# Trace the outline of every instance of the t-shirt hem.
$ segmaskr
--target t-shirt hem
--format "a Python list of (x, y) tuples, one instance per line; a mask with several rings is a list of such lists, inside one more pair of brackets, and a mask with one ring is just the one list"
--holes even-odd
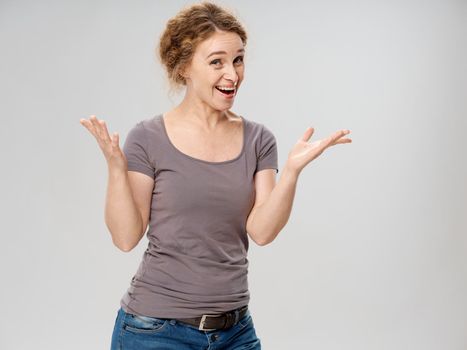
[[(200, 317), (203, 313), (202, 311), (198, 312), (195, 309), (191, 310), (185, 314), (178, 313), (154, 314), (149, 310), (150, 308), (145, 308), (144, 307), (145, 311), (142, 310), (142, 304), (138, 303), (134, 300), (126, 293), (120, 300), (120, 306), (125, 312), (141, 316), (145, 316), (158, 318), (173, 319), (179, 319), (196, 317)], [(231, 303), (234, 305), (228, 310), (236, 309), (249, 305), (250, 297), (246, 297), (246, 301)], [(204, 312), (204, 314), (213, 314), (222, 313), (222, 311), (215, 312), (209, 311), (211, 312)]]
[(259, 167), (257, 168), (255, 172), (255, 173), (262, 170), (267, 169), (275, 169), (276, 171), (276, 175), (278, 172), (278, 167), (274, 166), (270, 165), (272, 166), (263, 165), (265, 166)]
[(145, 167), (140, 164), (128, 162), (127, 170), (130, 171), (134, 171), (142, 173), (154, 179), (154, 172), (150, 169)]

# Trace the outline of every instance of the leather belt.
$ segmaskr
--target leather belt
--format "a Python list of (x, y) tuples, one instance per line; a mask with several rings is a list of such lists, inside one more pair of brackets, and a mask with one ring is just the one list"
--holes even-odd
[(198, 327), (199, 330), (206, 331), (222, 329), (226, 329), (231, 327), (237, 324), (240, 319), (245, 315), (248, 309), (248, 304), (246, 306), (220, 314), (204, 314), (199, 317), (192, 318), (176, 319), (179, 321)]

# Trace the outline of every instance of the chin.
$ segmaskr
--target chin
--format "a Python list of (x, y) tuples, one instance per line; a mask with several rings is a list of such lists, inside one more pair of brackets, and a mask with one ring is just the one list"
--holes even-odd
[(230, 106), (228, 107), (213, 107), (216, 111), (223, 112), (229, 111), (231, 107)]
[(218, 104), (211, 105), (213, 109), (223, 112), (227, 111), (232, 108), (233, 104), (231, 101), (229, 104), (229, 102), (221, 104), (217, 103)]

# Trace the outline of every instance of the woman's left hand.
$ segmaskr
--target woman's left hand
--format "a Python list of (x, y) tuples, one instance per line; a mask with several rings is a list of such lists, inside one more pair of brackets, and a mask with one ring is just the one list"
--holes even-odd
[(288, 169), (299, 174), (304, 167), (313, 160), (323, 153), (323, 151), (329, 147), (339, 144), (350, 143), (353, 141), (348, 138), (342, 138), (346, 135), (350, 133), (350, 130), (344, 129), (336, 132), (324, 139), (311, 142), (308, 142), (314, 132), (314, 128), (309, 127), (297, 142), (289, 153), (286, 165)]

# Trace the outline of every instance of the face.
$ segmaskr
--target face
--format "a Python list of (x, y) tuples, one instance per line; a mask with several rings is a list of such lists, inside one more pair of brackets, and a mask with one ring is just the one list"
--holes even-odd
[(195, 97), (214, 109), (222, 111), (230, 109), (243, 79), (244, 73), (244, 46), (239, 35), (235, 33), (219, 31), (214, 34), (199, 44), (196, 49), (190, 65), (186, 68), (184, 74), (187, 84), (187, 94)]

